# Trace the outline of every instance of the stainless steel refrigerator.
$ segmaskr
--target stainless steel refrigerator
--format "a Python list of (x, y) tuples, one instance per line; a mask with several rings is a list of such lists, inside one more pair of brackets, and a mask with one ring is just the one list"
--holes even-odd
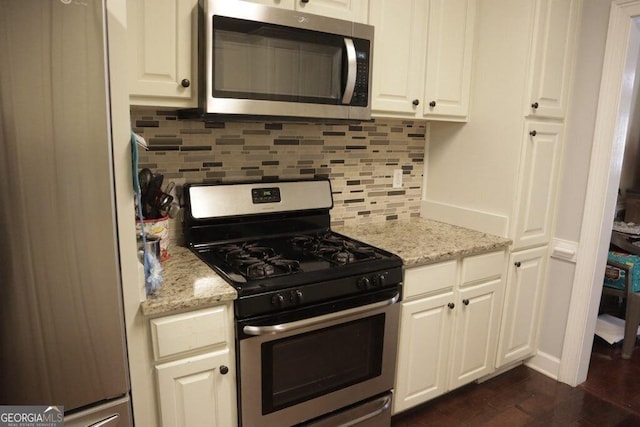
[(131, 411), (115, 208), (112, 143), (110, 131), (110, 101), (104, 0), (0, 0), (0, 405), (64, 405), (66, 425), (90, 425), (102, 420), (111, 420), (106, 425), (131, 425)]

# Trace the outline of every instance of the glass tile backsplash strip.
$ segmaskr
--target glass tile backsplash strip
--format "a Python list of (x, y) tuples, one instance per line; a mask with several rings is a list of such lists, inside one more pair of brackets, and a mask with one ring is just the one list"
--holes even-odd
[[(347, 225), (406, 219), (419, 216), (427, 122), (393, 119), (377, 119), (370, 122), (350, 123), (246, 122), (217, 122), (178, 120), (176, 111), (159, 110), (136, 107), (131, 112), (132, 124), (135, 132), (143, 136), (149, 144), (149, 151), (140, 153), (140, 167), (148, 167), (155, 173), (164, 173), (165, 182), (174, 181), (177, 187), (186, 182), (216, 182), (324, 177), (331, 179), (335, 206), (331, 212), (333, 225)], [(402, 169), (402, 188), (393, 188), (393, 173)]]

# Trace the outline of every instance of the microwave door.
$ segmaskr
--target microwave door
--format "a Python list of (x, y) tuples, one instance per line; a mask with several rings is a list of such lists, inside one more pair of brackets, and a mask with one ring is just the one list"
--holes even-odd
[(342, 100), (342, 103), (349, 105), (351, 102), (353, 97), (356, 81), (357, 66), (356, 51), (353, 40), (349, 38), (344, 38), (344, 45), (346, 53), (346, 65), (347, 71), (345, 88)]

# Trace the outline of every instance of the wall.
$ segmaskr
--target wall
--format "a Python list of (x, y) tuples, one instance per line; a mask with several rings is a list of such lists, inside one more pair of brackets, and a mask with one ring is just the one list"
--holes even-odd
[[(172, 179), (178, 184), (190, 182), (268, 181), (276, 179), (329, 178), (332, 184), (334, 207), (331, 212), (333, 225), (346, 225), (401, 220), (419, 216), (426, 132), (426, 122), (377, 119), (371, 122), (326, 124), (287, 122), (237, 122), (177, 120), (175, 111), (159, 111), (134, 107), (131, 116), (135, 132), (146, 138), (150, 151), (140, 153), (140, 166), (165, 175), (165, 183)], [(393, 172), (396, 168), (403, 170), (403, 187), (396, 189), (392, 188)], [(172, 230), (180, 229), (173, 224)]]

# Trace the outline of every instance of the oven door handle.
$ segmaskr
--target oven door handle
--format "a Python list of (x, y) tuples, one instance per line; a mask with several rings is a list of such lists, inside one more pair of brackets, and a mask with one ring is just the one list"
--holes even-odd
[(256, 336), (271, 334), (282, 333), (338, 319), (357, 314), (365, 313), (379, 308), (388, 306), (397, 303), (400, 297), (400, 293), (396, 293), (392, 298), (382, 301), (364, 306), (327, 314), (297, 321), (274, 325), (258, 326), (248, 325), (243, 327), (244, 334)]
[(365, 421), (376, 417), (388, 410), (391, 404), (391, 396), (385, 396), (381, 398), (375, 403), (380, 403), (379, 407), (373, 411), (358, 418), (339, 425), (339, 427), (349, 427), (361, 424)]

